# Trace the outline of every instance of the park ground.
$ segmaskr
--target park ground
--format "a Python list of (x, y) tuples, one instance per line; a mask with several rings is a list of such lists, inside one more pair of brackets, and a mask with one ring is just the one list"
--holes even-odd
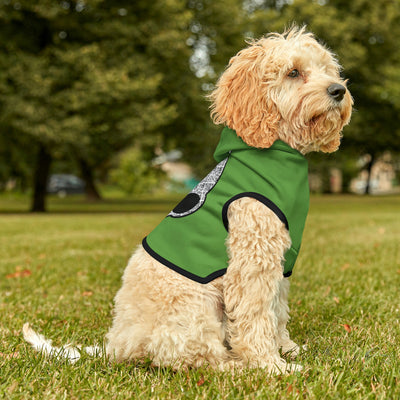
[(262, 369), (237, 373), (217, 372), (206, 369), (173, 372), (169, 369), (151, 368), (150, 363), (110, 364), (105, 358), (84, 356), (75, 364), (46, 359), (36, 353), (22, 340), (21, 329), (24, 322), (30, 322), (37, 331), (52, 339), (55, 346), (70, 341), (75, 344), (89, 345), (101, 342), (111, 323), (113, 298), (120, 285), (120, 278), (131, 252), (141, 240), (166, 214), (178, 200), (177, 196), (144, 198), (132, 201), (112, 200), (90, 205), (80, 198), (50, 199), (48, 214), (25, 214), (26, 199), (0, 197), (0, 398), (11, 399), (308, 399), (400, 399), (400, 393), (400, 196), (313, 196), (301, 253), (291, 279), (290, 305), (292, 318), (289, 325), (292, 338), (300, 344), (307, 344), (308, 351), (300, 355), (296, 361), (304, 366), (303, 372), (285, 376), (268, 376)]

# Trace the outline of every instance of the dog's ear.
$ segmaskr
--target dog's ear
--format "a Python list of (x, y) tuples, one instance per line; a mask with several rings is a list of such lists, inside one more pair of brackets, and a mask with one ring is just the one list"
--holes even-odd
[(250, 146), (261, 148), (269, 148), (278, 138), (277, 132), (280, 115), (275, 104), (270, 96), (268, 83), (266, 80), (268, 65), (265, 48), (257, 42), (240, 52), (230, 60), (229, 66), (221, 76), (214, 90), (209, 97), (212, 101), (211, 113), (214, 123), (226, 125), (232, 129)]

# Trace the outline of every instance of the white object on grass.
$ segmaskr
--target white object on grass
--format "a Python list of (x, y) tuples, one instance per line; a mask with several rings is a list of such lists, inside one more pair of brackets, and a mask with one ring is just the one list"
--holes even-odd
[[(31, 328), (29, 323), (24, 323), (22, 330), (24, 338), (28, 343), (30, 343), (35, 350), (41, 352), (47, 356), (61, 360), (66, 360), (72, 363), (74, 363), (80, 359), (82, 350), (80, 346), (73, 347), (72, 345), (68, 345), (60, 347), (56, 347), (52, 346), (52, 341), (46, 338), (42, 335), (37, 333)], [(91, 346), (89, 347), (84, 347), (83, 350), (85, 352), (91, 356), (102, 356), (102, 349), (97, 346)]]

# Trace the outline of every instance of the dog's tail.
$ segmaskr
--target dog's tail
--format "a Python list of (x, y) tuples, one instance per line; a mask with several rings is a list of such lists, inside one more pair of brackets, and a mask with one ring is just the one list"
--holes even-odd
[(97, 346), (83, 347), (79, 346), (73, 347), (72, 345), (68, 345), (57, 347), (52, 346), (52, 341), (37, 333), (31, 328), (29, 323), (25, 323), (22, 328), (23, 336), (26, 341), (31, 344), (34, 349), (52, 358), (55, 358), (61, 360), (65, 360), (71, 363), (74, 363), (80, 359), (82, 352), (84, 352), (92, 356), (101, 356), (103, 352), (101, 348)]

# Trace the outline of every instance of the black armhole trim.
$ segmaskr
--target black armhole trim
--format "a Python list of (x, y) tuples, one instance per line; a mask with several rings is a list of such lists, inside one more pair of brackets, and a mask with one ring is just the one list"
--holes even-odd
[(289, 231), (289, 225), (285, 215), (276, 204), (264, 196), (258, 193), (254, 192), (244, 192), (234, 196), (224, 204), (222, 211), (222, 218), (225, 228), (229, 233), (229, 224), (227, 215), (229, 206), (232, 202), (240, 198), (246, 197), (250, 197), (255, 199), (259, 201), (265, 205), (273, 211), (282, 222)]
[(154, 251), (147, 243), (147, 237), (145, 237), (142, 242), (142, 245), (146, 252), (155, 259), (164, 265), (191, 280), (195, 281), (199, 283), (204, 284), (208, 283), (219, 277), (225, 275), (227, 268), (216, 271), (209, 275), (205, 277), (201, 277), (191, 273), (183, 269), (171, 262), (167, 260)]

